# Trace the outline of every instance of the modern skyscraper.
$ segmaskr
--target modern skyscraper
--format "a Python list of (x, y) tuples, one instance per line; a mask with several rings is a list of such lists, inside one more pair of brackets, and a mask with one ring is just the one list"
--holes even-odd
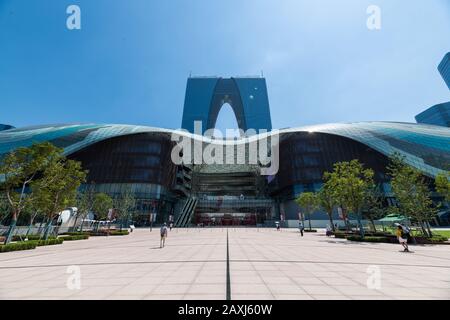
[(415, 117), (416, 121), (419, 123), (436, 125), (450, 127), (450, 102), (447, 102), (433, 106), (422, 112)]
[(438, 69), (447, 85), (450, 90), (450, 52), (448, 52), (444, 57), (440, 64), (439, 63)]
[(240, 78), (198, 77), (192, 78), (188, 79), (183, 113), (182, 128), (194, 133), (194, 122), (199, 120), (202, 124), (202, 133), (215, 127), (219, 112), (223, 105), (227, 103), (231, 106), (236, 116), (239, 129), (246, 131), (253, 128), (257, 131), (264, 129), (270, 131), (272, 128), (266, 81), (264, 78)]

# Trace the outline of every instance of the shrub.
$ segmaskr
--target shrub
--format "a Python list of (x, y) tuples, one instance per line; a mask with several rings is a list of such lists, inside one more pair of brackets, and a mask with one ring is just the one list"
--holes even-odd
[(128, 235), (129, 233), (129, 231), (128, 230), (124, 230), (120, 231), (121, 230), (114, 230), (116, 231), (111, 231), (109, 235), (114, 236), (121, 236)]
[(65, 232), (67, 233), (62, 233), (61, 236), (85, 236), (85, 235), (89, 236), (89, 232)]
[[(15, 235), (14, 237), (13, 235), (12, 241), (23, 241), (26, 239), (28, 239), (30, 241), (37, 241), (42, 240), (43, 236), (41, 235), (32, 235), (24, 236), (26, 235), (18, 236), (20, 235)], [(56, 239), (56, 237), (54, 236), (49, 236), (48, 240), (49, 239)]]
[(130, 231), (126, 230), (121, 230), (123, 231), (118, 230), (114, 230), (100, 229), (102, 230), (94, 231), (90, 231), (88, 234), (91, 236), (109, 236), (107, 235), (115, 236), (119, 236), (128, 235)]
[(26, 241), (29, 242), (34, 242), (39, 246), (55, 245), (62, 244), (64, 240), (63, 238), (57, 238), (55, 239), (42, 240), (34, 241)]
[(37, 245), (37, 243), (32, 241), (25, 241), (27, 242), (10, 243), (6, 245), (0, 245), (0, 253), (3, 252), (7, 252), (24, 250), (35, 249)]
[(348, 236), (350, 236), (354, 234), (352, 233), (339, 231), (335, 231), (334, 234), (335, 238), (339, 238), (344, 239)]
[(382, 236), (367, 236), (363, 238), (361, 236), (355, 235), (351, 235), (353, 236), (347, 236), (346, 239), (350, 241), (369, 242), (381, 242), (388, 243), (392, 242), (386, 237)]
[(90, 231), (87, 233), (91, 236), (107, 236), (108, 234), (108, 230), (106, 229), (100, 229), (96, 231)]
[(434, 236), (430, 238), (428, 237), (415, 237), (416, 242), (419, 244), (437, 244), (446, 242), (448, 240), (447, 237), (445, 237), (438, 235), (432, 235)]
[(89, 239), (89, 235), (87, 234), (81, 234), (79, 235), (64, 235), (59, 237), (58, 239), (63, 239), (65, 241), (69, 241), (84, 240)]

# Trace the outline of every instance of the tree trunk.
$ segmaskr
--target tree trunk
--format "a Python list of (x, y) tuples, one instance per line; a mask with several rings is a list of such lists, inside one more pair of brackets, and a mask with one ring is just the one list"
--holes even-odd
[(336, 231), (335, 228), (334, 223), (332, 217), (332, 212), (328, 212), (329, 220), (331, 224), (332, 231), (334, 232)]
[(49, 219), (49, 220), (46, 226), (44, 235), (43, 239), (46, 240), (48, 240), (49, 235), (52, 224), (52, 219)]
[(83, 228), (85, 217), (84, 215), (82, 218), (80, 230), (80, 232), (83, 232)]
[(358, 212), (357, 216), (360, 232), (361, 237), (364, 238), (365, 234), (364, 235), (364, 230), (361, 219), (361, 214)]
[(79, 215), (77, 212), (77, 215), (76, 215), (74, 224), (72, 228), (72, 232), (76, 232), (76, 227)]
[(38, 234), (40, 235), (42, 231), (42, 226), (44, 222), (45, 219), (42, 219), (39, 226), (38, 230)]
[(308, 214), (309, 228), (310, 232), (312, 230), (311, 221), (311, 214)]
[(433, 236), (430, 225), (428, 221), (425, 222), (426, 224), (429, 236), (430, 237), (432, 237)]
[(422, 221), (420, 220), (418, 220), (420, 226), (423, 234), (426, 238), (427, 237), (429, 236), (424, 226)]
[(347, 213), (346, 209), (345, 209), (341, 207), (342, 209), (342, 218), (343, 218), (347, 233), (348, 231), (349, 233), (350, 229), (347, 217)]
[(375, 224), (373, 218), (369, 217), (371, 218), (369, 218), (374, 232), (376, 233), (377, 232)]
[(31, 230), (32, 226), (32, 222), (30, 222), (30, 223), (27, 230), (25, 237), (29, 237), (28, 236)]
[(4, 244), (7, 244), (11, 242), (13, 236), (17, 223), (17, 215), (15, 212), (12, 216), (12, 218), (10, 224), (5, 240)]

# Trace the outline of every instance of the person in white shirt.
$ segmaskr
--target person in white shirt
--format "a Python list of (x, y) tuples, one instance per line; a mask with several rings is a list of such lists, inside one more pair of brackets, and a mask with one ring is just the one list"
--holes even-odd
[(168, 232), (167, 224), (165, 222), (163, 226), (161, 226), (160, 231), (161, 238), (160, 243), (160, 248), (163, 248), (165, 245), (165, 240), (167, 236)]

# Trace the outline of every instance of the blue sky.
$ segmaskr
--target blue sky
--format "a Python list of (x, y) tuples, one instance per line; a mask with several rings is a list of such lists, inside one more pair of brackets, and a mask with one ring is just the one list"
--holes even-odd
[[(186, 82), (188, 74), (228, 76), (241, 75), (259, 75), (262, 69), (267, 80), (274, 129), (320, 123), (374, 120), (414, 121), (414, 115), (432, 105), (450, 100), (450, 93), (437, 70), (437, 65), (450, 47), (450, 1), (446, 0), (307, 0), (167, 0), (163, 1), (137, 0), (0, 0), (0, 122), (21, 126), (39, 124), (76, 122), (123, 123), (175, 128), (180, 127)], [(66, 8), (71, 4), (80, 5), (82, 15), (82, 30), (70, 31), (66, 28)], [(366, 28), (367, 8), (371, 3), (381, 7), (382, 30), (370, 31)], [(224, 108), (219, 117), (219, 126), (235, 127), (231, 108)]]

